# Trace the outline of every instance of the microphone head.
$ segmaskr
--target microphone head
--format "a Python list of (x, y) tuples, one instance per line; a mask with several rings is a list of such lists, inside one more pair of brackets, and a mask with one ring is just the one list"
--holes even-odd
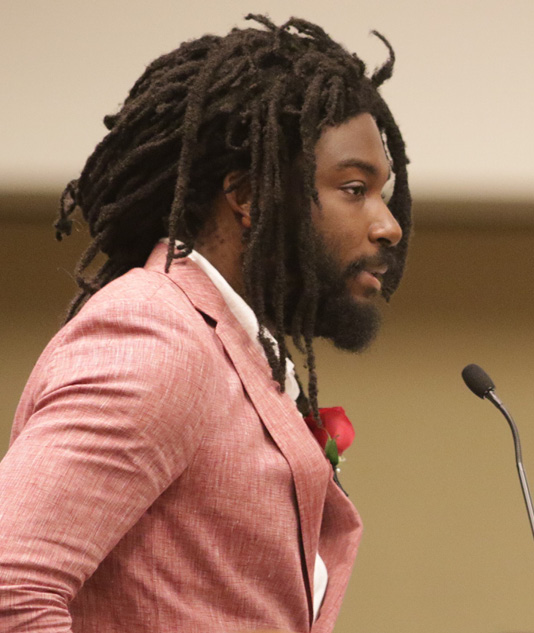
[(475, 364), (468, 364), (462, 371), (462, 377), (467, 387), (476, 395), (481, 398), (485, 398), (489, 391), (495, 390), (495, 386), (493, 382), (486, 372), (479, 366)]

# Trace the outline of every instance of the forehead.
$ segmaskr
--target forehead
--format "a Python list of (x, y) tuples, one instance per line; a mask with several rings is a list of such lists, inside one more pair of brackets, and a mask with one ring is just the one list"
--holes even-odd
[(349, 165), (351, 161), (364, 162), (374, 166), (377, 172), (389, 172), (389, 162), (386, 155), (380, 132), (372, 115), (366, 113), (362, 113), (337, 126), (326, 128), (322, 133), (315, 147), (316, 166), (318, 171)]

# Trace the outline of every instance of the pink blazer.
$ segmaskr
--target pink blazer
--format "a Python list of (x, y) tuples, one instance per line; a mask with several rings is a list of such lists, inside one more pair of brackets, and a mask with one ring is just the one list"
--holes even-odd
[[(265, 359), (230, 312), (219, 293), (202, 271), (190, 260), (175, 261), (168, 275), (163, 272), (166, 246), (159, 243), (143, 269), (135, 269), (103, 288), (50, 342), (34, 368), (17, 410), (9, 452), (0, 465), (0, 619), (2, 632), (77, 633), (218, 633), (263, 628), (319, 633), (332, 632), (361, 535), (361, 523), (353, 506), (332, 480), (331, 468), (288, 395), (280, 393)], [(312, 625), (312, 581), (317, 548), (329, 570), (329, 583), (318, 620)]]

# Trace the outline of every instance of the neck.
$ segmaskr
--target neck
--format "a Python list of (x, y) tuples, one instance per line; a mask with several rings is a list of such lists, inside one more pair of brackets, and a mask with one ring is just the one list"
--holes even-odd
[(236, 220), (234, 214), (228, 212), (223, 200), (219, 199), (215, 202), (210, 219), (206, 223), (198, 235), (194, 245), (195, 250), (208, 260), (219, 272), (239, 295), (244, 296), (244, 287), (242, 267), (244, 248), (242, 241), (242, 229)]

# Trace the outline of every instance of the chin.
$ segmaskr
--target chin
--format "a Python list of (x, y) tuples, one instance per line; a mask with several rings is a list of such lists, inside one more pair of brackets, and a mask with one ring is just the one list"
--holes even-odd
[(315, 335), (329, 340), (339, 349), (354, 352), (360, 352), (367, 348), (377, 336), (381, 323), (381, 315), (377, 306), (370, 299), (354, 298), (347, 293), (337, 297), (325, 297), (319, 302), (315, 331)]

